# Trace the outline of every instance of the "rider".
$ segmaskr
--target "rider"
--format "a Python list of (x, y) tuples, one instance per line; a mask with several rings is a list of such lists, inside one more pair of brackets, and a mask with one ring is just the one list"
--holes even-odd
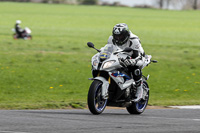
[(24, 30), (20, 27), (21, 21), (22, 20), (16, 20), (15, 28), (16, 32), (17, 33), (19, 38), (22, 38), (23, 36)]
[(130, 59), (126, 59), (124, 62), (127, 67), (128, 65), (129, 71), (133, 74), (133, 78), (136, 84), (137, 89), (135, 102), (136, 102), (140, 101), (143, 96), (142, 79), (142, 75), (141, 66), (142, 66), (144, 62), (144, 58), (145, 54), (140, 42), (140, 39), (129, 30), (127, 24), (123, 23), (118, 23), (120, 24), (117, 24), (113, 27), (112, 36), (110, 36), (108, 40), (108, 44), (112, 44), (116, 45), (118, 49), (126, 49), (124, 48), (129, 47), (133, 49), (132, 58)]

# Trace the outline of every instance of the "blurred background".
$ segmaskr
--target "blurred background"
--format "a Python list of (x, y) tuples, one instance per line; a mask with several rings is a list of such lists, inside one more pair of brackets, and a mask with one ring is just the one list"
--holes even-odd
[[(97, 48), (103, 47), (107, 42), (108, 37), (111, 35), (113, 26), (118, 23), (127, 23), (131, 31), (135, 34), (139, 36), (146, 54), (152, 55), (154, 59), (160, 61), (157, 64), (151, 65), (143, 70), (144, 75), (150, 74), (150, 78), (148, 82), (151, 89), (149, 105), (169, 106), (170, 105), (200, 105), (200, 70), (199, 72), (200, 64), (199, 60), (200, 56), (200, 0), (108, 0), (12, 0), (0, 0), (0, 74), (1, 78), (0, 83), (0, 109), (24, 109), (59, 108), (63, 109), (72, 107), (75, 108), (83, 108), (88, 107), (86, 103), (88, 90), (91, 83), (88, 79), (92, 77), (91, 70), (91, 57), (97, 52), (85, 46), (88, 41), (93, 42)], [(21, 20), (21, 28), (29, 27), (31, 30), (32, 40), (14, 39), (12, 29), (15, 25), (16, 20)]]
[(97, 5), (101, 5), (118, 6), (137, 7), (150, 8), (156, 8), (174, 10), (196, 9), (200, 9), (200, 1), (198, 0), (0, 0), (1, 1), (7, 1), (22, 2), (26, 2), (43, 3), (50, 3), (75, 4), (84, 4)]

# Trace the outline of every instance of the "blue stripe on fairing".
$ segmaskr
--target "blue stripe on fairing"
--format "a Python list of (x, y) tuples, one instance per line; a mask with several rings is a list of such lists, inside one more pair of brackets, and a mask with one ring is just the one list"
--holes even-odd
[(113, 73), (111, 74), (115, 77), (119, 76), (120, 77), (126, 77), (126, 80), (129, 80), (132, 79), (128, 76), (122, 73)]

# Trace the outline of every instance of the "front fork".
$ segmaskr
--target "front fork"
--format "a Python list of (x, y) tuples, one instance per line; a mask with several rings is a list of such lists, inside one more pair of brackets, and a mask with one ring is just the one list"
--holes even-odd
[(98, 76), (94, 78), (90, 78), (90, 80), (98, 80), (102, 82), (102, 88), (101, 95), (103, 99), (108, 99), (108, 90), (110, 83), (110, 76), (107, 81), (104, 77), (100, 76)]

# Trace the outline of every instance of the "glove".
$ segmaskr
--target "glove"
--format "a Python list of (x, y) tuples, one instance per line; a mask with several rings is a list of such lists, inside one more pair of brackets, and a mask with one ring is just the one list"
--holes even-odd
[(126, 66), (134, 66), (136, 63), (135, 59), (126, 59), (124, 62)]

